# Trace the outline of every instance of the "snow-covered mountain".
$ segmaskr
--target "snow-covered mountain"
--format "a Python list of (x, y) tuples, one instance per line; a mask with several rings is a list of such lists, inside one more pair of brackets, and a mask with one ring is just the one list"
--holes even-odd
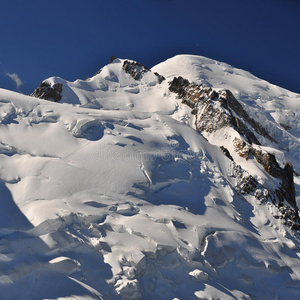
[(114, 58), (91, 78), (70, 82), (58, 77), (47, 78), (29, 97), (0, 88), (0, 299), (175, 299), (298, 299), (300, 284), (300, 230), (298, 209), (300, 198), (300, 96), (255, 77), (251, 74), (223, 63), (199, 56), (179, 55), (149, 69), (134, 61)]

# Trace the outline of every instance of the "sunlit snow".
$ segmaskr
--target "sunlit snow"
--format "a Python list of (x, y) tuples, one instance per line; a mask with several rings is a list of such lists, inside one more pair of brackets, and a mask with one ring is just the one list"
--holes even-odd
[[(155, 74), (149, 71), (136, 81), (121, 68), (124, 60), (118, 59), (104, 67), (100, 73), (89, 79), (69, 82), (55, 76), (45, 81), (51, 84), (63, 83), (62, 103), (56, 103), (0, 89), (0, 300), (55, 299), (236, 299), (298, 299), (300, 283), (300, 240), (298, 234), (272, 216), (277, 214), (277, 208), (271, 203), (261, 203), (251, 195), (242, 195), (235, 189), (236, 181), (231, 160), (224, 155), (219, 146), (224, 145), (229, 148), (235, 133), (229, 128), (204, 137), (194, 129), (190, 108), (184, 105), (168, 89), (168, 80), (180, 75), (190, 80), (203, 83), (218, 89), (230, 89), (251, 116), (263, 124), (279, 143), (266, 142), (264, 146), (273, 153), (281, 164), (291, 160), (296, 172), (300, 174), (300, 127), (299, 123), (300, 95), (285, 90), (228, 65), (198, 56), (181, 55), (155, 66), (152, 70), (167, 78), (160, 85)], [(256, 174), (257, 179), (270, 186), (278, 184), (257, 163), (243, 160), (236, 155), (235, 159), (245, 170)], [(300, 179), (295, 174), (297, 200), (300, 196)], [(290, 127), (289, 131), (284, 130), (283, 125)]]

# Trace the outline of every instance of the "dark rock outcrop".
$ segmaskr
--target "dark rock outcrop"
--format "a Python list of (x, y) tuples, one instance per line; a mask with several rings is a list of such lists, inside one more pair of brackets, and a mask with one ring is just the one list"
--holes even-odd
[[(185, 79), (180, 76), (178, 77), (174, 77), (172, 81), (171, 81), (169, 85), (169, 89), (170, 91), (175, 93), (179, 95), (177, 96), (182, 99), (186, 96), (188, 92), (187, 87), (188, 87), (190, 86), (190, 82), (186, 79)], [(190, 102), (193, 103), (192, 108), (194, 107), (194, 102), (192, 98)]]
[(219, 93), (211, 88), (189, 82), (188, 80), (181, 77), (174, 77), (169, 86), (169, 91), (176, 93), (183, 103), (194, 109), (192, 113), (196, 115), (196, 122), (195, 124), (198, 131), (213, 132), (225, 126), (233, 126), (240, 134), (244, 136), (249, 143), (260, 144), (255, 135), (255, 132), (267, 138), (272, 141), (275, 141), (261, 125), (253, 119), (249, 117), (248, 113), (244, 110), (242, 106), (229, 90), (225, 90)]
[(274, 155), (266, 151), (256, 149), (251, 145), (237, 138), (235, 138), (233, 142), (234, 148), (237, 153), (246, 160), (252, 157), (260, 164), (267, 173), (273, 177), (281, 179), (281, 183), (279, 188), (274, 191), (277, 198), (278, 205), (282, 206), (285, 200), (291, 205), (294, 210), (294, 214), (293, 219), (298, 222), (300, 221), (298, 212), (299, 210), (296, 203), (296, 196), (294, 182), (294, 172), (292, 164), (288, 162), (286, 163), (284, 168), (281, 168), (276, 159)]
[(265, 171), (274, 177), (279, 178), (281, 177), (282, 171), (274, 155), (268, 152), (256, 149), (251, 145), (240, 139), (236, 138), (233, 141), (234, 150), (242, 157), (247, 160), (252, 157), (254, 157), (259, 164), (261, 164)]
[(285, 200), (283, 199), (287, 200), (288, 203), (292, 205), (292, 206), (295, 210), (296, 214), (296, 218), (299, 222), (300, 221), (299, 219), (298, 208), (295, 200), (296, 198), (295, 188), (294, 183), (294, 172), (293, 167), (291, 163), (287, 162), (282, 170), (281, 174), (280, 172), (280, 177), (282, 180), (281, 188), (277, 191), (277, 195), (281, 203)]
[(225, 155), (226, 156), (231, 160), (233, 161), (232, 155), (231, 157), (229, 150), (228, 152), (228, 149), (223, 146), (220, 146), (220, 148), (223, 152)]
[(161, 84), (165, 79), (165, 77), (161, 75), (156, 72), (153, 73), (157, 76), (158, 80), (158, 83)]
[(55, 102), (59, 102), (60, 101), (62, 97), (61, 95), (63, 87), (64, 86), (60, 83), (57, 83), (52, 86), (48, 83), (46, 82), (42, 82), (38, 88), (34, 90), (34, 91), (30, 96)]
[[(236, 124), (235, 126), (239, 129), (240, 125), (239, 126), (240, 119), (244, 120), (244, 122), (248, 123), (257, 133), (265, 137), (274, 142), (276, 142), (274, 138), (273, 139), (261, 124), (260, 124), (250, 117), (249, 117), (248, 113), (244, 110), (242, 106), (229, 90), (226, 90), (221, 93), (221, 99), (224, 99), (231, 110), (235, 112), (235, 113), (239, 118), (234, 117)], [(242, 127), (241, 130), (245, 130)], [(253, 137), (249, 137), (250, 139)]]
[(109, 64), (111, 64), (116, 58), (117, 60), (117, 57), (113, 55), (112, 55), (110, 59)]
[(237, 183), (236, 190), (242, 194), (249, 194), (256, 191), (256, 194), (259, 190), (263, 195), (263, 191), (261, 191), (265, 188), (261, 186), (256, 179), (247, 172), (242, 169), (241, 166), (233, 162), (233, 167), (234, 175), (237, 180)]
[(144, 73), (149, 72), (149, 69), (140, 63), (132, 61), (125, 60), (122, 67), (124, 71), (130, 75), (133, 79), (138, 80), (139, 80)]
[[(124, 71), (130, 75), (133, 79), (138, 80), (140, 79), (142, 75), (150, 71), (149, 69), (140, 63), (132, 61), (125, 60), (122, 67)], [(157, 77), (157, 79), (159, 84), (166, 79), (161, 75), (156, 72), (154, 73)]]
[(254, 156), (256, 160), (256, 161), (262, 165), (265, 171), (272, 176), (278, 178), (284, 177), (282, 174), (282, 170), (277, 162), (275, 157), (273, 154), (260, 150), (259, 150), (249, 147), (251, 150), (251, 152)]

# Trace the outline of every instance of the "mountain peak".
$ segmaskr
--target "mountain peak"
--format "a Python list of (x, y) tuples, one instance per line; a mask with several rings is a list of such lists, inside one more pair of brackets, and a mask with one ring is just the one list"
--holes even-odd
[(0, 217), (1, 239), (0, 256), (3, 266), (0, 270), (0, 293), (6, 299), (19, 299), (21, 289), (26, 285), (28, 298), (51, 299), (87, 298), (92, 299), (194, 299), (244, 299), (297, 298), (299, 292), (300, 270), (299, 266), (300, 232), (299, 214), (300, 186), (300, 96), (264, 81), (247, 72), (208, 58), (181, 54), (150, 69), (137, 62), (114, 57), (93, 77), (72, 82), (56, 77), (46, 78), (30, 97), (0, 89), (0, 153), (1, 166), (0, 191)]

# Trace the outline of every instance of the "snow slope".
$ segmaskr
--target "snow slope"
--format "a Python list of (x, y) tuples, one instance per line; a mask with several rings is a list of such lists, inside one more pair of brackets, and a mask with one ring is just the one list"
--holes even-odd
[[(0, 299), (156, 299), (296, 299), (300, 288), (299, 235), (274, 216), (278, 215), (278, 208), (271, 202), (260, 202), (253, 195), (240, 193), (235, 164), (223, 154), (217, 142), (225, 138), (219, 131), (205, 138), (195, 130), (193, 117), (190, 111), (168, 88), (171, 78), (181, 75), (190, 80), (219, 88), (229, 88), (244, 105), (245, 109), (258, 120), (266, 120), (265, 126), (279, 139), (279, 145), (266, 140), (264, 145), (273, 151), (281, 164), (290, 159), (299, 174), (299, 96), (263, 81), (246, 72), (202, 57), (188, 56), (177, 56), (151, 69), (167, 78), (161, 83), (152, 71), (143, 72), (136, 80), (122, 68), (125, 60), (117, 59), (102, 69), (100, 73), (85, 81), (69, 82), (55, 76), (45, 81), (52, 86), (56, 83), (64, 84), (61, 103), (55, 103), (0, 89)], [(263, 178), (262, 183), (271, 183), (275, 180), (253, 161), (248, 170)], [(299, 179), (295, 174), (296, 191), (299, 200)], [(292, 128), (288, 132), (281, 126), (282, 122)], [(281, 120), (283, 112), (290, 118)]]

